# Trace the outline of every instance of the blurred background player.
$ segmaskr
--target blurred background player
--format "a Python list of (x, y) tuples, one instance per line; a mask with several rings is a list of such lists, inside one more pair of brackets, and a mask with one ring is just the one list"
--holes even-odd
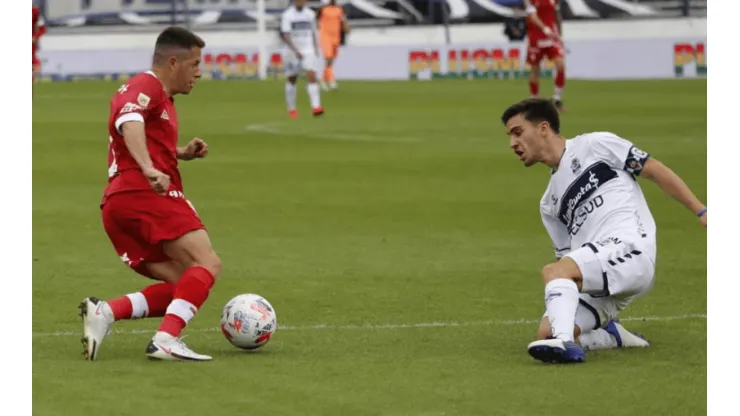
[(513, 6), (513, 15), (504, 19), (504, 34), (509, 41), (523, 41), (526, 37), (527, 31), (526, 33), (527, 18), (523, 3)]
[(349, 30), (347, 20), (342, 7), (336, 4), (336, 0), (330, 0), (329, 3), (321, 7), (318, 12), (318, 16), (320, 40), (321, 51), (325, 60), (325, 65), (321, 85), (324, 90), (338, 88), (333, 70), (333, 64), (338, 55), (339, 48), (342, 43), (343, 38)]
[(529, 82), (531, 97), (539, 97), (539, 83), (540, 63), (544, 57), (553, 62), (557, 70), (553, 97), (556, 107), (560, 110), (564, 110), (563, 99), (563, 91), (565, 83), (564, 47), (561, 36), (561, 15), (559, 9), (559, 0), (524, 0), (527, 16), (527, 35), (528, 39), (527, 62), (531, 67), (530, 82)]
[(40, 72), (40, 61), (37, 56), (37, 52), (39, 47), (39, 40), (46, 32), (46, 27), (40, 9), (34, 5), (32, 7), (32, 79), (35, 79), (36, 74)]
[(280, 30), (282, 39), (288, 49), (283, 52), (284, 69), (287, 80), (285, 87), (286, 101), (290, 117), (295, 118), (299, 116), (296, 107), (297, 95), (296, 85), (298, 76), (301, 72), (305, 72), (308, 81), (307, 90), (314, 116), (321, 116), (325, 110), (321, 107), (320, 98), (320, 89), (316, 74), (319, 62), (317, 39), (317, 32), (316, 13), (306, 6), (307, 0), (295, 0), (294, 5), (289, 7), (282, 13)]

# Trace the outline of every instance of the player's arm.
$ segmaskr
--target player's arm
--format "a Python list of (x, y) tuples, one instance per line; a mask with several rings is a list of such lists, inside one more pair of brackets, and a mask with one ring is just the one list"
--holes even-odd
[(118, 104), (117, 117), (114, 125), (116, 130), (123, 136), (123, 140), (129, 152), (155, 191), (161, 194), (165, 194), (169, 187), (169, 176), (163, 173), (154, 167), (147, 145), (147, 139), (145, 129), (145, 120), (150, 108), (155, 106), (158, 99), (159, 91), (152, 85), (134, 89), (123, 89), (115, 99)]
[(636, 147), (629, 141), (610, 133), (605, 133), (590, 138), (594, 151), (614, 169), (621, 169), (628, 172), (636, 177), (640, 176), (656, 183), (665, 193), (674, 198), (700, 217), (702, 224), (706, 226), (706, 214), (705, 207), (677, 174), (660, 162), (652, 158), (650, 154)]
[(290, 33), (292, 28), (291, 23), (288, 18), (287, 13), (283, 13), (281, 21), (281, 30), (280, 28), (281, 37), (284, 42), (295, 55), (300, 58), (303, 57), (297, 49), (292, 41)]
[[(170, 181), (169, 176), (163, 173), (154, 167), (147, 147), (144, 120), (136, 117), (130, 117), (132, 120), (124, 121), (120, 124), (117, 122), (119, 130), (123, 136), (125, 144), (129, 152), (136, 162), (154, 190), (161, 195), (165, 194), (169, 187)], [(141, 115), (136, 113), (129, 113), (137, 115), (141, 118)]]
[(123, 136), (125, 144), (131, 155), (137, 163), (141, 170), (146, 174), (147, 171), (151, 171), (154, 167), (147, 147), (144, 120), (139, 114), (133, 113), (129, 113), (129, 115), (138, 115), (142, 118), (136, 117), (127, 117), (131, 119), (124, 121), (120, 124), (119, 130)]
[(343, 33), (345, 33), (346, 34), (350, 32), (350, 28), (347, 17), (346, 16), (344, 13), (343, 9), (342, 11), (341, 16), (341, 25)]
[(686, 184), (673, 170), (654, 158), (651, 158), (646, 161), (641, 173), (641, 176), (654, 182), (668, 195), (680, 202), (688, 209), (700, 217), (704, 226), (706, 226), (706, 207), (694, 194)]
[(207, 156), (208, 152), (208, 146), (206, 142), (198, 138), (194, 138), (185, 146), (177, 148), (177, 158), (181, 160), (187, 161), (192, 160), (196, 158), (202, 158)]
[(538, 15), (536, 7), (532, 4), (530, 0), (524, 0), (525, 7), (525, 11), (527, 15), (527, 18), (531, 20), (545, 35), (549, 36), (553, 35), (552, 30), (544, 24)]
[(558, 33), (562, 38), (563, 33), (562, 28), (562, 15), (560, 7), (560, 6), (559, 2), (556, 9), (556, 11), (557, 27)]

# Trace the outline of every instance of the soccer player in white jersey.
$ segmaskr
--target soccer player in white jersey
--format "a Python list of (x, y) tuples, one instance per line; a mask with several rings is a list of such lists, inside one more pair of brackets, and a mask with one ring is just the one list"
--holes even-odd
[(541, 163), (551, 168), (551, 179), (540, 204), (542, 220), (555, 246), (557, 260), (542, 269), (545, 292), (546, 312), (537, 335), (538, 340), (529, 344), (528, 353), (542, 362), (565, 363), (585, 362), (584, 350), (600, 348), (631, 347), (647, 347), (649, 343), (627, 331), (615, 321), (619, 312), (634, 300), (648, 292), (653, 287), (656, 256), (656, 225), (637, 180), (638, 176), (651, 180), (666, 193), (683, 204), (706, 228), (707, 210), (682, 180), (673, 171), (627, 140), (608, 132), (587, 133), (568, 140), (560, 134), (560, 122), (557, 109), (548, 99), (529, 99), (510, 106), (503, 114), (502, 121), (510, 138), (510, 146), (526, 167)]
[(319, 63), (316, 16), (315, 12), (306, 6), (307, 0), (294, 0), (294, 4), (283, 12), (281, 19), (281, 35), (286, 48), (283, 52), (283, 60), (287, 82), (285, 86), (286, 101), (290, 117), (297, 118), (298, 114), (296, 107), (297, 88), (296, 84), (298, 76), (301, 72), (305, 72), (308, 82), (307, 90), (314, 116), (321, 116), (324, 112), (320, 100), (320, 89), (316, 75)]

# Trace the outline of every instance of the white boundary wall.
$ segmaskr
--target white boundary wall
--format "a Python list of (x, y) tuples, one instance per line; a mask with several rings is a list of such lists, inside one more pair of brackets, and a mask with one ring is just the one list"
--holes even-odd
[[(519, 43), (511, 43), (504, 37), (502, 24), (467, 25), (451, 26), (452, 46), (444, 46), (444, 28), (439, 26), (375, 28), (357, 28), (351, 32), (336, 64), (337, 77), (341, 79), (375, 79), (398, 80), (421, 77), (521, 77), (528, 73), (524, 60), (526, 45)], [(563, 29), (567, 52), (566, 58), (570, 78), (608, 79), (662, 78), (706, 76), (706, 19), (683, 18), (613, 21), (584, 21), (566, 22)], [(51, 33), (43, 39), (42, 48), (43, 71), (47, 79), (68, 79), (78, 77), (110, 78), (147, 70), (156, 33), (104, 34), (56, 34)], [(204, 69), (208, 78), (256, 78), (257, 34), (249, 31), (211, 31), (198, 33), (207, 41)], [(280, 77), (282, 69), (278, 37), (276, 33), (270, 35), (271, 64), (270, 75)]]

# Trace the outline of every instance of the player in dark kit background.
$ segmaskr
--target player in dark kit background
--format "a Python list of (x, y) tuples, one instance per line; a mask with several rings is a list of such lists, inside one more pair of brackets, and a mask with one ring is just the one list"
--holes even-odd
[(178, 147), (178, 120), (173, 97), (178, 94), (188, 94), (200, 77), (201, 54), (205, 43), (200, 37), (181, 27), (170, 27), (161, 32), (156, 41), (151, 70), (137, 75), (119, 88), (112, 98), (108, 125), (110, 137), (108, 160), (109, 182), (101, 202), (103, 226), (121, 260), (137, 273), (162, 282), (147, 287), (138, 292), (105, 302), (93, 297), (85, 298), (80, 306), (84, 328), (83, 345), (87, 360), (96, 360), (101, 344), (115, 321), (148, 317), (163, 317), (161, 325), (146, 349), (149, 359), (205, 361), (212, 358), (193, 352), (179, 338), (181, 332), (203, 304), (221, 271), (221, 261), (214, 251), (204, 225), (185, 195), (177, 161), (206, 157), (209, 148), (203, 140), (196, 138), (183, 147)]

